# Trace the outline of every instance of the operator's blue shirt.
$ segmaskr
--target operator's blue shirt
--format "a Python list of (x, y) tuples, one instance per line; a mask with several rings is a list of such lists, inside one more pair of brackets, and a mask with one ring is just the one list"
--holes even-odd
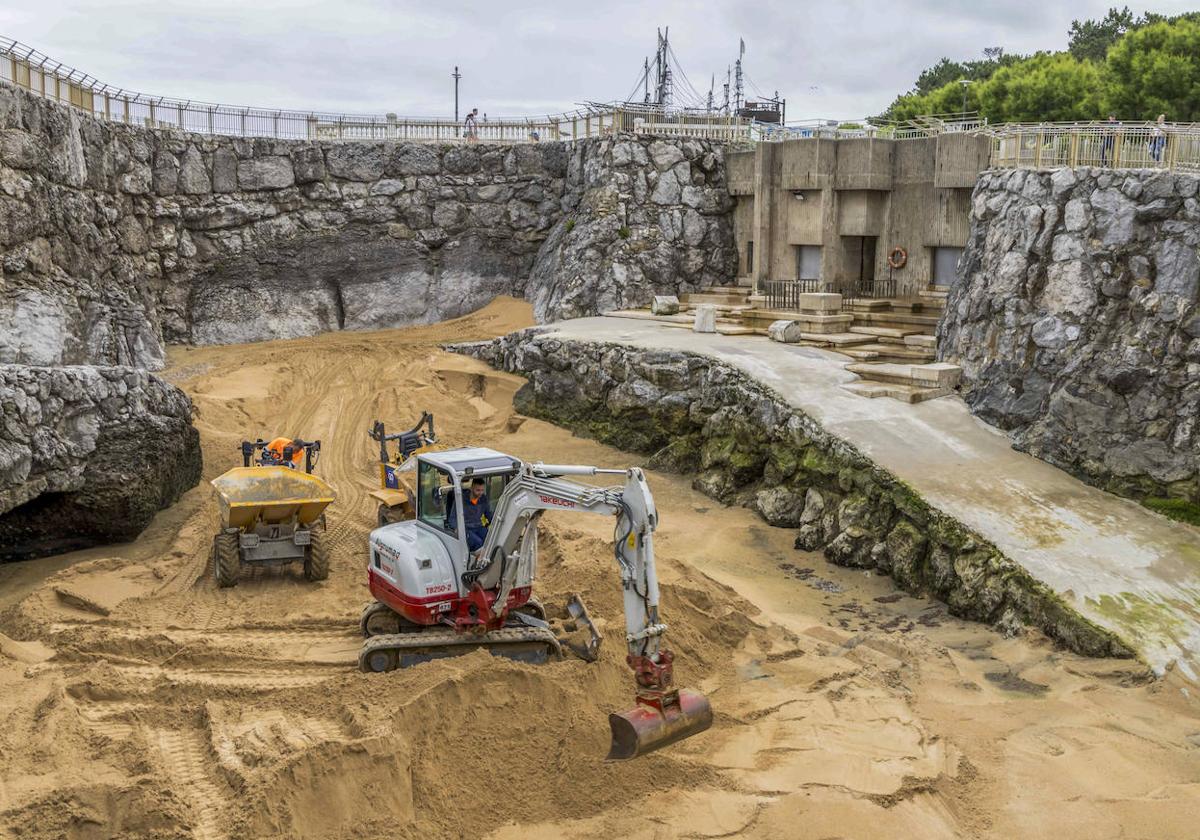
[(492, 516), (492, 511), (489, 500), (486, 494), (481, 495), (477, 500), (472, 499), (468, 492), (464, 498), (464, 524), (467, 531), (485, 529), (484, 518), (490, 523)]

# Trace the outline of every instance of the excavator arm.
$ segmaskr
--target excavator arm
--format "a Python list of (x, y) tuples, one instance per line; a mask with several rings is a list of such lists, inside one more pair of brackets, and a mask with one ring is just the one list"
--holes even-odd
[[(492, 522), (486, 540), (463, 577), (468, 587), (482, 576), (498, 575), (499, 592), (495, 603), (503, 604), (517, 582), (532, 579), (536, 560), (536, 523), (546, 510), (586, 512), (616, 517), (613, 551), (620, 572), (623, 595), (628, 663), (635, 674), (637, 704), (630, 711), (609, 715), (613, 738), (609, 759), (633, 758), (704, 730), (712, 724), (711, 706), (703, 694), (673, 687), (673, 653), (663, 644), (667, 626), (659, 617), (659, 590), (653, 544), (658, 518), (652, 494), (641, 469), (611, 470), (588, 466), (524, 464), (494, 506)], [(563, 476), (594, 476), (599, 475), (625, 476), (624, 486), (599, 487), (568, 480)]]

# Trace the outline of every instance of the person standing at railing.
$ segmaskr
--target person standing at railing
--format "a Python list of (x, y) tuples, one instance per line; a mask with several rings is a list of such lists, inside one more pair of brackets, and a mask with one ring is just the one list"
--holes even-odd
[(477, 123), (478, 108), (473, 108), (467, 115), (464, 122), (464, 134), (468, 142), (478, 142)]
[(1165, 120), (1165, 114), (1160, 114), (1151, 130), (1149, 142), (1149, 150), (1151, 158), (1157, 163), (1161, 163), (1167, 139)]
[(1113, 157), (1113, 153), (1117, 129), (1120, 125), (1114, 114), (1109, 114), (1107, 122), (1107, 130), (1103, 134), (1101, 145), (1101, 166), (1105, 166), (1109, 165), (1109, 159)]

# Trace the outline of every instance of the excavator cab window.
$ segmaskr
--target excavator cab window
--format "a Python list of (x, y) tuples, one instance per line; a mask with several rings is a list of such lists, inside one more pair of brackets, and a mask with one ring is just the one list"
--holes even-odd
[(428, 525), (438, 528), (456, 537), (458, 536), (457, 517), (455, 501), (455, 488), (449, 473), (422, 460), (419, 464), (418, 483), (418, 500), (419, 518)]

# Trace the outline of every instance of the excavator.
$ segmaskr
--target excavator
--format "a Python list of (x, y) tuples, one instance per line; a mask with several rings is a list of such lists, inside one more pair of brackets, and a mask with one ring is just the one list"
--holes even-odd
[[(375, 529), (369, 536), (368, 588), (376, 600), (365, 608), (360, 623), (365, 638), (358, 661), (363, 672), (384, 672), (481, 648), (501, 656), (539, 664), (562, 657), (564, 645), (586, 659), (596, 659), (600, 639), (578, 596), (569, 601), (566, 640), (555, 634), (541, 604), (531, 595), (537, 564), (537, 524), (545, 511), (571, 511), (616, 517), (613, 550), (623, 589), (628, 664), (634, 672), (635, 704), (630, 710), (609, 715), (612, 738), (608, 759), (629, 760), (708, 729), (712, 721), (711, 705), (704, 694), (673, 686), (673, 653), (663, 644), (667, 626), (659, 616), (659, 591), (652, 543), (659, 517), (642, 469), (604, 469), (593, 466), (529, 463), (484, 447), (465, 447), (417, 454), (416, 518)], [(491, 513), (480, 548), (470, 550), (464, 510), (478, 494), (464, 492), (463, 486), (483, 486)], [(594, 486), (567, 477), (621, 475), (623, 486)]]

